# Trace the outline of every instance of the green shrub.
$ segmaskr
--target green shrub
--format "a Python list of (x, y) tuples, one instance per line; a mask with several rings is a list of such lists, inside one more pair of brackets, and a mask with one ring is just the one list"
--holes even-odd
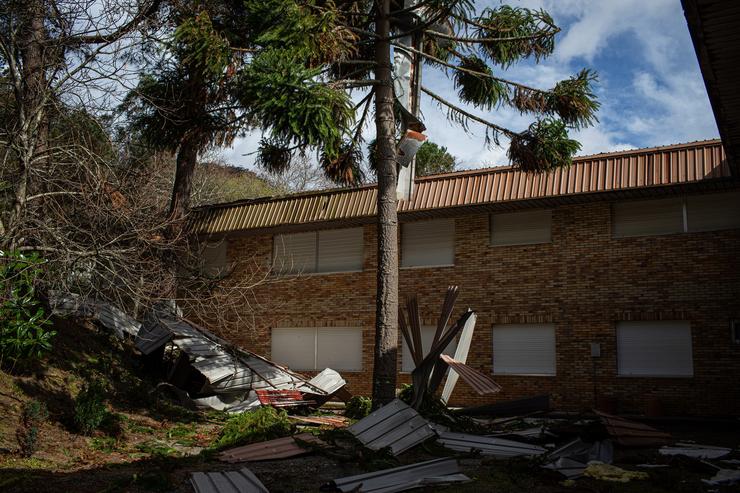
[(104, 394), (104, 387), (100, 381), (93, 380), (79, 393), (75, 400), (74, 407), (74, 423), (79, 432), (83, 434), (88, 435), (100, 427), (103, 422), (108, 418), (109, 413), (105, 403)]
[(369, 397), (361, 396), (353, 396), (346, 405), (345, 416), (354, 419), (361, 419), (367, 416), (371, 411), (372, 405), (372, 401)]
[(277, 410), (273, 407), (265, 406), (256, 410), (236, 415), (228, 419), (218, 439), (212, 447), (222, 448), (264, 441), (292, 435), (294, 428), (285, 410)]
[(38, 447), (38, 438), (40, 426), (48, 417), (48, 411), (44, 403), (34, 400), (24, 403), (21, 416), (20, 425), (16, 432), (16, 436), (19, 447), (19, 453), (25, 457), (31, 457)]
[(44, 262), (35, 254), (29, 255), (0, 251), (0, 364), (10, 363), (14, 366), (18, 363), (26, 363), (37, 359), (51, 349), (51, 340), (57, 332), (48, 329), (50, 322), (37, 295), (35, 285), (42, 272), (41, 266)]

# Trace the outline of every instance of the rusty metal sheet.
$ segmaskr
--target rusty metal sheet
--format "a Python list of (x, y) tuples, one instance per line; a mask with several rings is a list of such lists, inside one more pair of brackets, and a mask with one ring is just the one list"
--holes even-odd
[[(575, 158), (572, 166), (534, 176), (511, 167), (499, 167), (462, 171), (417, 178), (413, 198), (398, 201), (398, 212), (403, 215), (466, 206), (501, 205), (533, 200), (549, 200), (568, 197), (646, 189), (650, 191), (732, 177), (720, 140), (709, 140), (677, 145), (600, 154)], [(355, 188), (326, 190), (213, 205), (194, 210), (191, 214), (190, 230), (202, 234), (215, 234), (244, 230), (255, 230), (302, 224), (323, 224), (337, 221), (361, 223), (370, 221), (376, 214), (376, 185)]]
[(292, 407), (303, 406), (311, 404), (315, 404), (316, 401), (304, 400), (302, 393), (298, 390), (286, 389), (281, 390), (267, 389), (260, 389), (255, 391), (259, 400), (262, 405), (267, 405), (275, 407)]
[(471, 481), (468, 477), (460, 473), (459, 465), (455, 459), (441, 458), (424, 462), (363, 474), (333, 480), (328, 486), (343, 492), (378, 493), (393, 493), (426, 486), (430, 487), (439, 486), (445, 484)]
[(480, 395), (494, 394), (499, 392), (503, 389), (488, 376), (471, 367), (464, 364), (444, 354), (439, 357), (468, 384), (474, 391)]
[(194, 472), (191, 476), (191, 483), (196, 493), (269, 493), (268, 489), (259, 480), (247, 467), (237, 471), (203, 472)]
[(298, 442), (304, 442), (322, 446), (327, 444), (309, 433), (303, 433), (293, 436), (280, 438), (263, 442), (245, 445), (227, 450), (219, 454), (219, 460), (230, 463), (247, 462), (281, 459), (306, 454), (309, 450), (301, 446)]
[(647, 447), (666, 444), (670, 441), (671, 435), (644, 424), (607, 414), (599, 411), (594, 411), (600, 417), (608, 432), (618, 444), (625, 446), (640, 447)]
[(475, 451), (479, 451), (482, 455), (493, 456), (499, 458), (505, 458), (525, 456), (537, 456), (546, 453), (546, 449), (536, 445), (498, 438), (481, 436), (469, 434), (448, 432), (444, 432), (439, 434), (438, 442), (446, 448), (456, 451), (469, 453)]
[(427, 421), (413, 409), (399, 399), (395, 400), (377, 410), (348, 428), (355, 437), (367, 447), (373, 450), (379, 450), (388, 446), (395, 456), (435, 435)]

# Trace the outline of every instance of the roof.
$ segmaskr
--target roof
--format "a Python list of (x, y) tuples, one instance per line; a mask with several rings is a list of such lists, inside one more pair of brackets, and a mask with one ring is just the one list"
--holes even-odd
[[(724, 183), (732, 176), (720, 140), (708, 140), (668, 146), (600, 154), (575, 158), (572, 166), (540, 174), (528, 173), (509, 166), (456, 172), (417, 178), (414, 194), (410, 200), (398, 201), (398, 212), (401, 220), (455, 211), (465, 207), (502, 208), (541, 205), (608, 194), (636, 192), (644, 195), (691, 186)], [(221, 204), (194, 210), (191, 226), (198, 234), (218, 234), (238, 231), (276, 229), (300, 225), (314, 227), (337, 222), (362, 224), (370, 221), (376, 215), (377, 185), (369, 185), (360, 187), (319, 191)]]
[(726, 0), (681, 0), (694, 46), (718, 127), (732, 164), (736, 170), (740, 170), (740, 95), (737, 91), (737, 81), (740, 76), (740, 66), (737, 62), (740, 58), (740, 3)]

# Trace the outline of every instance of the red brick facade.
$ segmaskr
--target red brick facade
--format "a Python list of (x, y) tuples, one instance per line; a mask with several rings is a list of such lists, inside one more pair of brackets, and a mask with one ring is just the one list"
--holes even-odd
[[(417, 294), (424, 323), (435, 324), (447, 285), (455, 284), (461, 287), (455, 317), (469, 306), (479, 314), (468, 363), (484, 372), (492, 373), (492, 325), (498, 323), (554, 323), (556, 332), (556, 377), (493, 375), (504, 390), (495, 397), (479, 397), (461, 380), (453, 393), (452, 404), (480, 404), (550, 392), (555, 408), (576, 411), (593, 407), (597, 394), (615, 399), (619, 412), (645, 412), (648, 401), (658, 400), (666, 414), (740, 414), (740, 345), (732, 344), (729, 321), (740, 318), (740, 230), (624, 238), (612, 238), (610, 202), (597, 201), (584, 204), (553, 207), (551, 244), (490, 247), (488, 213), (475, 213), (455, 217), (455, 267), (400, 269), (400, 296)], [(255, 322), (237, 333), (221, 334), (231, 341), (269, 357), (271, 327), (352, 326), (363, 327), (363, 372), (342, 372), (354, 394), (369, 395), (372, 370), (376, 250), (375, 226), (364, 225), (365, 250), (363, 272), (307, 275), (285, 280), (275, 276), (256, 290), (256, 302), (242, 314)], [(683, 378), (617, 377), (616, 322), (647, 319), (686, 320), (691, 322), (694, 376)], [(272, 256), (272, 234), (245, 232), (228, 236), (228, 259), (254, 258), (268, 266)], [(591, 342), (601, 343), (601, 357), (591, 358)], [(402, 374), (399, 382), (408, 382), (408, 375)]]

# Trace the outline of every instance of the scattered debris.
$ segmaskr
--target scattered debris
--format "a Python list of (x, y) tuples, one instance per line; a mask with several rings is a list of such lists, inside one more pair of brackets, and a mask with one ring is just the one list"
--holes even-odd
[(86, 318), (95, 320), (113, 332), (121, 339), (127, 334), (133, 336), (138, 334), (142, 325), (134, 319), (116, 307), (108, 303), (88, 299), (76, 294), (63, 294), (56, 292), (50, 292), (48, 300), (53, 315), (62, 316), (69, 316), (73, 315), (80, 318)]
[[(480, 395), (494, 394), (499, 392), (503, 389), (487, 375), (444, 354), (440, 354), (440, 360), (450, 367), (450, 373), (447, 380), (449, 382), (453, 375), (458, 376), (464, 380), (474, 391)], [(444, 388), (447, 389), (447, 382)], [(451, 395), (452, 389), (449, 390)], [(447, 402), (445, 399), (443, 402)]]
[(224, 451), (219, 456), (219, 460), (231, 463), (246, 462), (279, 459), (301, 455), (310, 452), (295, 441), (304, 442), (322, 446), (327, 444), (309, 433), (303, 433), (294, 436), (275, 439), (263, 442), (245, 445)]
[(681, 455), (701, 459), (717, 459), (728, 455), (732, 450), (728, 448), (702, 445), (687, 443), (677, 443), (674, 445), (661, 447), (658, 452), (662, 455)]
[(259, 400), (262, 405), (270, 405), (274, 407), (299, 407), (317, 403), (314, 401), (304, 400), (301, 392), (297, 390), (276, 390), (260, 389), (255, 391)]
[(592, 443), (588, 443), (578, 438), (549, 453), (548, 458), (553, 460), (565, 457), (584, 463), (595, 460), (601, 462), (609, 464), (613, 461), (613, 446), (612, 442), (608, 440)]
[[(460, 334), (454, 357), (455, 360), (463, 364), (467, 362), (468, 353), (471, 345), (477, 317), (473, 315), (464, 326)], [(458, 377), (457, 371), (453, 368), (449, 373), (442, 392), (441, 399), (445, 406), (449, 401), (457, 381)]]
[(565, 457), (561, 457), (556, 460), (542, 466), (543, 468), (553, 470), (559, 472), (568, 479), (575, 479), (582, 476), (587, 466), (587, 464)]
[(630, 447), (647, 447), (661, 445), (665, 444), (670, 441), (672, 435), (660, 431), (647, 425), (604, 413), (597, 410), (594, 412), (600, 417), (608, 432), (618, 444)]
[(191, 483), (196, 493), (269, 493), (267, 489), (253, 473), (248, 468), (243, 468), (238, 471), (208, 472), (194, 472), (191, 476)]
[(649, 475), (645, 472), (629, 471), (610, 464), (605, 464), (594, 460), (593, 462), (589, 463), (583, 473), (584, 476), (606, 481), (626, 483), (632, 480), (641, 480), (648, 479)]
[(456, 459), (442, 458), (419, 463), (334, 480), (322, 486), (321, 491), (331, 491), (369, 493), (393, 493), (421, 487), (471, 481), (468, 477), (461, 473)]
[(475, 416), (480, 415), (503, 417), (507, 417), (527, 415), (542, 412), (546, 412), (550, 410), (550, 396), (546, 394), (526, 398), (486, 405), (466, 408), (457, 411), (458, 414)]
[(715, 476), (709, 479), (702, 479), (703, 483), (714, 486), (728, 485), (740, 482), (740, 470), (723, 469), (719, 469), (715, 475)]
[(323, 426), (329, 426), (335, 428), (342, 428), (348, 426), (349, 419), (342, 416), (310, 416), (306, 417), (302, 416), (289, 416), (289, 418), (303, 424)]
[(395, 400), (370, 414), (347, 429), (364, 445), (372, 450), (379, 450), (389, 446), (392, 454), (397, 455), (435, 435), (427, 421), (413, 409), (399, 399)]
[(439, 434), (438, 442), (445, 447), (452, 450), (469, 453), (475, 451), (479, 451), (482, 455), (493, 456), (499, 458), (505, 458), (525, 456), (535, 456), (545, 454), (547, 450), (540, 446), (509, 440), (498, 438), (481, 436), (470, 434), (448, 432), (444, 432)]

